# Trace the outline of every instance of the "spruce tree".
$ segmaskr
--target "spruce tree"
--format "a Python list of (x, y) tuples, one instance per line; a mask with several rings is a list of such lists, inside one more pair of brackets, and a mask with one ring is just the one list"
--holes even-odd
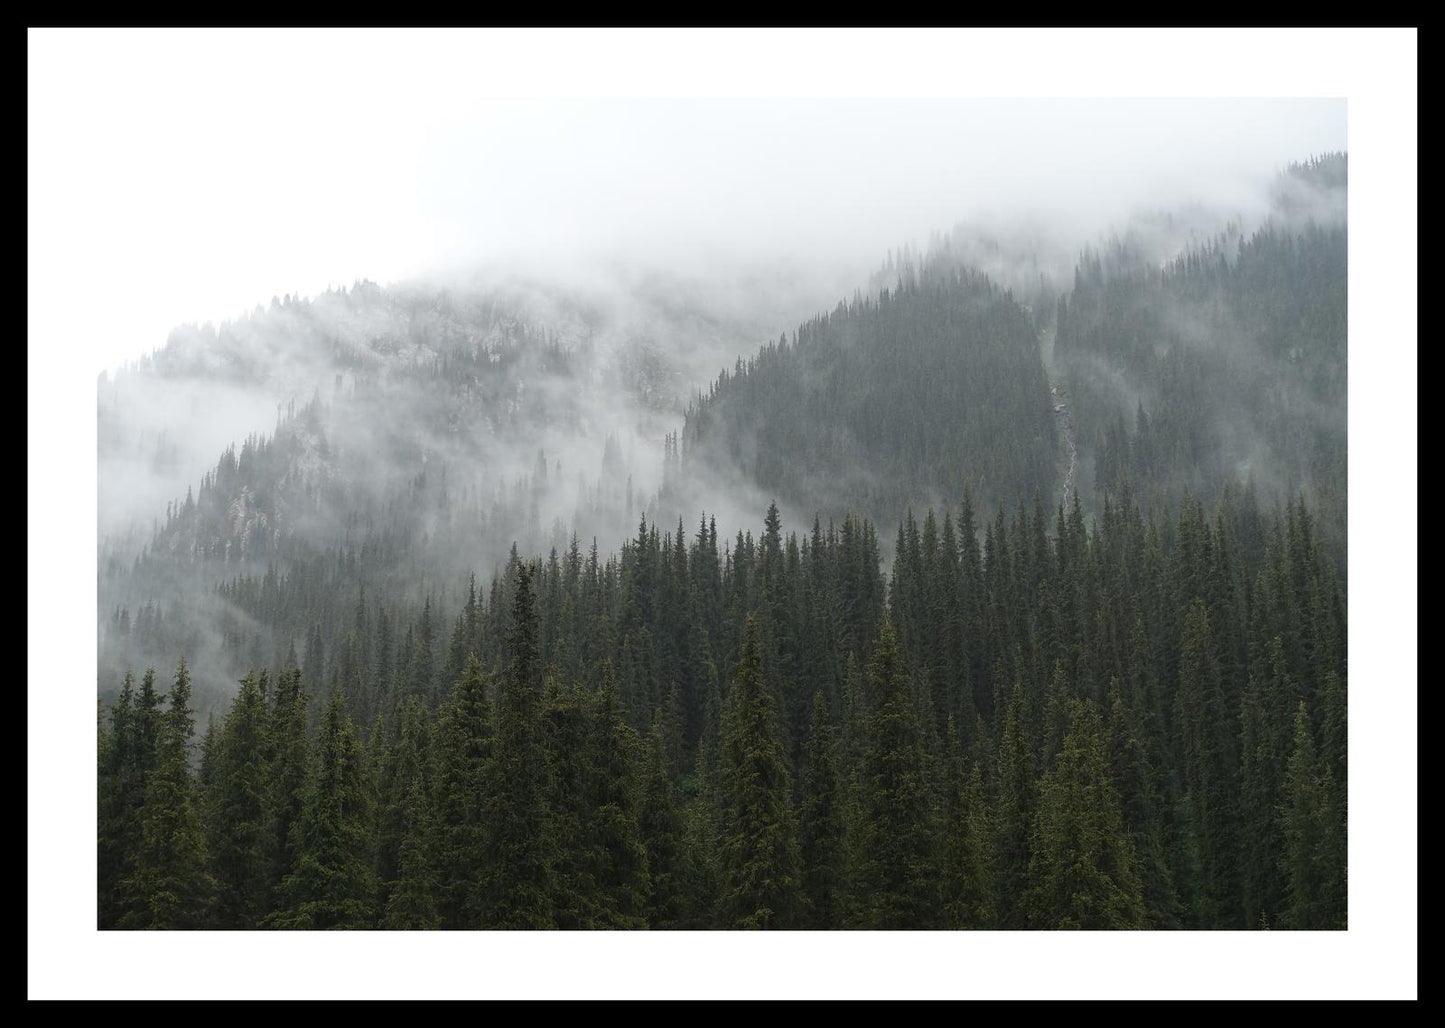
[(486, 826), (482, 800), (492, 741), (492, 713), (485, 673), (474, 654), (465, 661), (463, 676), (454, 683), (450, 699), (440, 710), (437, 735), (436, 858), (438, 881), (438, 905), (443, 927), (452, 929), (480, 927), (467, 913), (467, 901), (486, 858)]
[(270, 906), (273, 912), (282, 901), (280, 895), (283, 880), (296, 865), (299, 855), (297, 834), (294, 830), (304, 809), (310, 757), (307, 735), (309, 697), (304, 690), (300, 671), (293, 666), (281, 672), (278, 678), (269, 734), (271, 771), (267, 799), (271, 839), (270, 850), (272, 860), (269, 871), (272, 895)]
[(1240, 810), (1242, 830), (1240, 856), (1242, 902), (1247, 923), (1257, 923), (1261, 917), (1278, 918), (1284, 906), (1284, 883), (1278, 869), (1285, 844), (1278, 812), (1290, 747), (1288, 714), (1297, 692), (1287, 670), (1282, 638), (1275, 636), (1270, 642), (1262, 666), (1252, 673), (1241, 704), (1241, 745)]
[(1236, 822), (1238, 795), (1238, 764), (1235, 729), (1224, 700), (1220, 668), (1215, 657), (1208, 616), (1203, 601), (1196, 598), (1185, 613), (1182, 625), (1175, 713), (1176, 729), (1193, 876), (1193, 914), (1197, 928), (1243, 927), (1239, 888)]
[(649, 855), (639, 818), (640, 804), (636, 765), (641, 743), (635, 732), (622, 721), (613, 685), (607, 679), (592, 704), (588, 749), (590, 755), (585, 793), (589, 815), (586, 833), (586, 851), (593, 859), (597, 898), (592, 928), (647, 928), (651, 889)]
[(281, 907), (267, 919), (271, 926), (293, 930), (373, 928), (374, 877), (371, 848), (373, 833), (370, 787), (365, 777), (363, 754), (350, 718), (346, 713), (342, 693), (333, 692), (324, 714), (307, 783), (303, 808), (295, 827), (296, 864), (283, 881)]
[(1022, 684), (1016, 682), (1006, 708), (997, 759), (994, 846), (994, 857), (998, 926), (1003, 929), (1027, 928), (1027, 913), (1024, 906), (1024, 895), (1030, 886), (1031, 839), (1035, 806), (1035, 794), (1032, 762), (1023, 727), (1025, 704)]
[(799, 853), (791, 801), (791, 785), (780, 736), (780, 728), (763, 665), (758, 627), (751, 614), (745, 621), (737, 675), (726, 699), (720, 795), (721, 888), (720, 917), (722, 927), (760, 929), (794, 927), (800, 895)]
[(1317, 756), (1305, 703), (1300, 701), (1294, 724), (1294, 748), (1287, 765), (1283, 802), (1280, 813), (1285, 843), (1280, 867), (1285, 877), (1286, 906), (1280, 926), (1300, 930), (1342, 929), (1346, 927), (1344, 815), (1336, 806), (1332, 772)]
[(940, 851), (935, 803), (929, 788), (921, 734), (913, 696), (890, 618), (885, 620), (869, 668), (871, 704), (866, 746), (854, 780), (858, 795), (857, 838), (850, 881), (852, 896), (852, 921), (855, 927), (878, 929), (921, 929), (941, 927)]
[(966, 769), (954, 722), (951, 716), (947, 724), (948, 754), (945, 770), (946, 800), (944, 814), (942, 870), (943, 906), (947, 927), (955, 929), (989, 929), (995, 922), (991, 816), (986, 802), (981, 766), (976, 762)]
[(380, 922), (383, 929), (412, 931), (442, 927), (441, 906), (441, 884), (436, 866), (436, 821), (432, 792), (431, 728), (425, 708), (413, 698), (407, 702), (392, 758), (392, 803), (400, 795), (400, 843), (396, 858), (396, 878), (387, 884)]
[[(674, 787), (667, 771), (668, 761), (661, 723), (655, 720), (644, 744), (638, 814), (638, 827), (646, 849), (650, 887), (647, 919), (650, 928), (668, 930), (681, 927), (687, 911), (687, 892), (684, 881), (685, 827)], [(604, 671), (604, 683), (610, 676), (610, 663)]]
[(384, 915), (391, 907), (391, 898), (403, 875), (403, 851), (410, 841), (412, 855), (410, 911), (415, 912), (422, 898), (419, 893), (434, 874), (431, 832), (435, 822), (431, 812), (430, 724), (426, 708), (420, 698), (412, 695), (397, 712), (392, 734), (377, 741), (385, 754), (378, 772), (373, 772), (377, 801), (375, 841), (379, 915)]
[(508, 665), (502, 677), (491, 752), (483, 778), (482, 807), (486, 836), (485, 857), (469, 901), (477, 926), (492, 929), (540, 929), (556, 927), (552, 906), (554, 853), (547, 800), (548, 768), (541, 722), (542, 669), (538, 638), (538, 618), (530, 566), (518, 562), (511, 618), (507, 633)]
[(192, 929), (206, 927), (217, 888), (210, 871), (204, 828), (198, 808), (196, 785), (189, 768), (188, 750), (194, 724), (190, 701), (190, 674), (183, 657), (178, 665), (166, 712), (161, 716), (155, 740), (155, 764), (148, 775), (144, 799), (138, 813), (138, 840), (132, 872), (122, 885), (126, 910), (118, 926), (127, 929)]
[(435, 818), (422, 774), (410, 777), (403, 816), (403, 836), (400, 849), (398, 877), (390, 890), (381, 921), (381, 927), (390, 930), (424, 930), (444, 927), (440, 910), (441, 884), (436, 870), (435, 847)]
[(253, 671), (244, 677), (220, 733), (210, 808), (212, 861), (218, 886), (216, 926), (228, 929), (255, 928), (270, 909), (271, 887), (269, 870), (273, 859), (268, 800), (270, 773), (270, 719), (257, 675)]
[[(716, 919), (722, 883), (719, 796), (711, 746), (705, 735), (699, 745), (691, 782), (691, 797), (682, 812), (682, 852), (678, 880), (680, 884), (678, 905), (682, 922), (676, 926), (694, 929), (710, 929), (718, 926)], [(650, 775), (652, 782), (666, 781), (661, 758), (655, 758)], [(658, 901), (660, 885), (654, 876), (654, 902)], [(655, 921), (652, 927), (664, 927), (663, 922)], [(653, 747), (662, 740), (659, 732)]]
[(137, 815), (145, 796), (145, 775), (141, 767), (149, 761), (141, 757), (133, 673), (126, 672), (118, 699), (111, 709), (110, 726), (101, 739), (98, 768), (98, 928), (111, 930), (124, 913), (122, 882), (131, 872), (137, 846)]
[(1134, 843), (1136, 865), (1146, 908), (1146, 927), (1157, 929), (1179, 928), (1179, 906), (1168, 858), (1162, 799), (1157, 778), (1144, 741), (1144, 719), (1123, 699), (1121, 683), (1117, 677), (1110, 680), (1110, 710), (1107, 739), (1110, 774), (1119, 792), (1124, 823)]
[(1053, 929), (1135, 929), (1144, 927), (1143, 893), (1134, 865), (1134, 845), (1123, 822), (1118, 795), (1110, 779), (1104, 741), (1097, 711), (1090, 701), (1073, 700), (1070, 728), (1054, 764), (1041, 782), (1030, 864), (1031, 885), (1025, 897), (1030, 927)]
[(807, 743), (808, 763), (803, 782), (800, 849), (806, 927), (816, 929), (836, 929), (842, 926), (843, 901), (844, 847), (843, 807), (833, 728), (829, 722), (823, 693), (819, 690), (814, 697), (811, 728)]

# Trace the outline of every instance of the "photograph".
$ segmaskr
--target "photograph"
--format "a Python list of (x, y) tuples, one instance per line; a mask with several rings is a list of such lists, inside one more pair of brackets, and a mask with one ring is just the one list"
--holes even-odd
[[(31, 536), (31, 685), (69, 694), (44, 729), (65, 739), (67, 830), (86, 942), (109, 953), (336, 954), (338, 929), (401, 953), (523, 950), (564, 970), (637, 931), (674, 933), (662, 948), (730, 975), (708, 941), (767, 962), (830, 946), (997, 947), (1043, 966), (1125, 934), (1144, 950), (1192, 939), (1211, 953), (1337, 950), (1373, 920), (1372, 876), (1350, 834), (1381, 814), (1351, 768), (1350, 616), (1384, 601), (1361, 564), (1406, 563), (1414, 633), (1414, 520), (1406, 560), (1376, 556), (1377, 539), (1407, 526), (1349, 520), (1373, 451), (1354, 438), (1366, 362), (1390, 345), (1415, 379), (1416, 339), (1360, 325), (1350, 232), (1373, 232), (1351, 201), (1349, 166), (1382, 162), (1344, 92), (1021, 90), (805, 87), (808, 30), (30, 29), (30, 348), (67, 347), (64, 393), (82, 453), (37, 452), (37, 380), (31, 378), (31, 525), (73, 505), (79, 579), (37, 602), (46, 553)], [(771, 82), (569, 78), (548, 84), (548, 70), (615, 43), (657, 69), (798, 56), (795, 78)], [(839, 30), (846, 52), (896, 51), (890, 30)], [(1400, 720), (1369, 731), (1416, 735), (1413, 651)], [(1062, 46), (1132, 45), (1125, 30), (1070, 30)], [(43, 494), (36, 453), (69, 481), (74, 499)], [(997, 30), (949, 30), (961, 64)], [(554, 952), (541, 929), (596, 939)], [(1413, 748), (1406, 841), (1414, 896)], [(1414, 224), (1398, 275), (1415, 288)], [(1414, 29), (1383, 40), (1408, 52), (1414, 90)], [(32, 631), (40, 608), (58, 624), (39, 646)], [(44, 670), (59, 649), (82, 680)], [(999, 35), (1026, 55), (1035, 36)], [(1384, 688), (1369, 662), (1361, 690)]]

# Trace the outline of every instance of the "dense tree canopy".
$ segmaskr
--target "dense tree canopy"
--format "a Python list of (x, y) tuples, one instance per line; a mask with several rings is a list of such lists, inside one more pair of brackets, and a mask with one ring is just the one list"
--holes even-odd
[[(656, 496), (636, 498), (610, 442), (585, 506), (627, 524), (602, 540), (536, 526), (557, 474), (543, 454), (527, 479), (489, 495), (416, 448), (410, 479), (370, 481), (327, 434), (347, 407), (316, 400), (280, 418), (275, 435), (228, 449), (129, 567), (105, 562), (98, 750), (98, 923), (101, 928), (692, 929), (1345, 928), (1348, 662), (1345, 579), (1345, 228), (1303, 217), (1298, 194), (1285, 189), (1277, 221), (1192, 246), (1159, 267), (1125, 244), (1081, 256), (1072, 290), (1018, 298), (944, 254), (890, 266), (891, 285), (814, 319), (717, 379), (665, 445), (668, 475)], [(547, 420), (521, 386), (533, 372), (570, 383), (568, 349), (515, 327), (485, 346), (467, 342), (466, 317), (512, 323), (442, 306), (410, 313), (435, 357), (401, 370), (371, 350), (328, 341), (302, 307), (227, 330), (266, 338), (278, 317), (354, 372), (352, 390), (427, 405), (428, 431), (452, 434), (461, 453), (489, 432), (514, 444)], [(764, 492), (751, 527), (720, 533), (717, 515), (676, 517), (694, 487), (725, 494), (739, 481)], [(1056, 393), (1063, 386), (1077, 431), (1083, 481), (1066, 495)], [(1343, 156), (1289, 171), (1315, 186), (1344, 183)], [(395, 304), (361, 288), (327, 305)], [(191, 697), (198, 655), (208, 667), (207, 695)], [(174, 685), (162, 696), (156, 669), (175, 666)], [(387, 426), (376, 446), (412, 446)], [(233, 338), (237, 374), (256, 373)]]

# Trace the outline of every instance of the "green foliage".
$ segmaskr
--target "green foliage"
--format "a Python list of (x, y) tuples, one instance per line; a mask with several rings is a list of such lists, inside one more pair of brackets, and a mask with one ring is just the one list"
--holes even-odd
[(198, 808), (196, 783), (189, 769), (188, 749), (193, 730), (193, 715), (190, 705), (190, 675), (184, 658), (179, 662), (167, 707), (156, 730), (154, 765), (147, 774), (144, 797), (138, 812), (138, 835), (131, 874), (121, 882), (124, 911), (117, 926), (126, 929), (192, 929), (206, 927), (215, 895), (216, 883), (211, 873), (203, 823)]
[(444, 928), (476, 927), (468, 915), (467, 904), (473, 880), (485, 857), (487, 842), (483, 806), (484, 789), (491, 748), (493, 715), (488, 696), (488, 684), (480, 662), (472, 654), (466, 661), (463, 675), (454, 684), (450, 700), (442, 706), (437, 719), (436, 856), (439, 910)]
[(756, 620), (750, 615), (745, 622), (737, 675), (726, 700), (720, 791), (720, 854), (722, 870), (719, 922), (731, 928), (794, 928), (800, 897), (800, 862), (791, 797), (791, 779), (784, 759), (774, 702), (766, 683)]
[(1015, 684), (1006, 710), (998, 749), (994, 822), (994, 862), (997, 893), (996, 908), (999, 928), (1014, 929), (1027, 927), (1027, 916), (1024, 906), (1024, 894), (1030, 886), (1031, 840), (1036, 799), (1031, 757), (1024, 732), (1024, 694), (1021, 684)]
[(800, 814), (800, 851), (806, 927), (814, 929), (834, 929), (842, 927), (844, 907), (844, 807), (834, 734), (822, 692), (818, 692), (814, 698), (811, 729), (807, 747), (808, 765), (803, 781), (803, 796)]
[[(120, 695), (111, 710), (109, 730), (102, 728), (98, 744), (98, 928), (114, 928), (125, 911), (122, 882), (130, 873), (138, 843), (138, 813), (145, 796), (146, 768), (154, 763), (154, 753), (143, 753), (140, 724), (145, 712), (135, 707), (134, 675), (126, 673)], [(147, 679), (153, 678), (153, 672), (147, 672)]]
[(335, 691), (328, 702), (307, 781), (302, 812), (293, 829), (296, 863), (283, 881), (280, 907), (266, 920), (273, 927), (293, 929), (352, 929), (373, 927), (375, 883), (371, 851), (373, 814), (370, 783), (366, 779), (362, 753), (353, 723), (345, 713), (343, 694)]
[(549, 832), (556, 849), (553, 877), (552, 909), (558, 927), (565, 929), (645, 928), (650, 887), (647, 852), (638, 828), (632, 755), (639, 742), (631, 730), (620, 722), (610, 683), (595, 697), (574, 688), (563, 688), (550, 684), (544, 713), (551, 778)]
[(1127, 929), (1144, 927), (1145, 910), (1140, 882), (1135, 869), (1133, 842), (1123, 823), (1119, 799), (1110, 779), (1102, 728), (1097, 710), (1088, 700), (1072, 702), (1070, 727), (1053, 766), (1041, 780), (1030, 865), (1032, 884), (1024, 897), (1030, 927), (1054, 929)]
[(943, 907), (947, 927), (955, 929), (992, 929), (996, 923), (992, 857), (993, 833), (991, 814), (984, 794), (984, 779), (980, 764), (974, 763), (966, 769), (954, 724), (950, 718), (948, 725), (948, 768), (946, 777), (942, 859)]
[(1221, 672), (1214, 652), (1208, 615), (1203, 600), (1196, 599), (1184, 614), (1174, 720), (1176, 726), (1186, 828), (1191, 846), (1195, 899), (1193, 917), (1197, 928), (1244, 927), (1240, 922), (1237, 841), (1234, 815), (1238, 800), (1237, 759), (1234, 731), (1224, 699)]
[(238, 928), (255, 928), (270, 910), (271, 892), (270, 871), (274, 858), (270, 818), (269, 791), (272, 776), (270, 731), (271, 721), (262, 689), (262, 679), (253, 672), (245, 677), (221, 729), (214, 758), (213, 778), (206, 804), (212, 865), (218, 888), (215, 918), (217, 923)]
[(434, 927), (440, 925), (438, 876), (436, 866), (436, 822), (432, 798), (435, 785), (431, 760), (431, 728), (426, 709), (418, 697), (412, 696), (398, 713), (392, 738), (382, 740), (387, 753), (375, 782), (378, 798), (376, 841), (376, 874), (379, 890), (377, 900), (383, 927), (405, 929)]
[[(862, 293), (723, 373), (664, 444), (664, 484), (652, 497), (635, 490), (611, 438), (571, 529), (601, 531), (588, 549), (545, 524), (560, 500), (553, 454), (516, 484), (471, 479), (410, 436), (454, 440), (469, 467), (491, 467), (482, 440), (533, 447), (540, 427), (581, 426), (576, 356), (507, 306), (361, 285), (209, 330), (185, 330), (146, 366), (180, 378), (211, 362), (242, 382), (265, 376), (254, 354), (295, 350), (345, 366), (345, 385), (280, 419), (275, 433), (228, 448), (133, 562), (106, 560), (100, 681), (122, 683), (98, 734), (97, 924), (249, 926), (311, 920), (404, 927), (863, 925), (1015, 928), (1095, 917), (1134, 924), (1133, 889), (1113, 870), (1063, 868), (1059, 838), (1113, 836), (1073, 804), (1099, 783), (1089, 733), (1070, 750), (1077, 702), (1098, 706), (1105, 765), (1149, 928), (1339, 927), (1344, 924), (1348, 721), (1345, 569), (1346, 229), (1309, 218), (1301, 198), (1321, 190), (1344, 199), (1346, 160), (1335, 154), (1286, 170), (1259, 231), (1194, 242), (1162, 266), (1134, 240), (1083, 254), (1065, 296), (1050, 282), (1009, 294), (939, 244), (920, 262), (906, 255)], [(200, 639), (220, 641), (186, 706), (212, 715), (197, 778), (188, 750), (192, 724), (164, 710), (150, 670), (139, 681), (120, 672), (195, 652)], [(683, 485), (729, 491), (738, 479), (779, 498), (732, 541), (704, 514), (694, 532), (664, 527), (693, 502)], [(1062, 423), (1072, 421), (1081, 458), (1071, 503), (1058, 500)], [(374, 725), (366, 757), (340, 759), (350, 723)], [(371, 318), (388, 330), (354, 347), (332, 329)], [(375, 429), (376, 449), (335, 445), (358, 416)], [(784, 530), (788, 510), (816, 515), (803, 533)], [(1081, 900), (1051, 891), (1078, 869)], [(1313, 715), (1306, 743), (1295, 728), (1301, 701)], [(343, 690), (336, 727), (323, 697)], [(320, 767), (339, 776), (322, 804)], [(959, 506), (912, 513), (945, 496)]]
[(940, 927), (941, 900), (937, 812), (925, 770), (923, 745), (914, 703), (891, 621), (885, 620), (869, 669), (870, 715), (866, 746), (855, 774), (858, 824), (850, 874), (851, 920), (854, 927), (881, 929)]
[(683, 437), (688, 455), (705, 472), (721, 467), (743, 467), (759, 488), (801, 505), (841, 516), (847, 510), (865, 510), (890, 519), (902, 515), (908, 503), (954, 490), (958, 481), (983, 482), (987, 500), (1000, 499), (1052, 488), (1058, 442), (1034, 326), (1016, 301), (977, 271), (928, 265), (904, 281), (887, 283), (876, 299), (857, 298), (800, 326), (793, 337), (764, 345), (756, 356), (723, 373), (688, 412)]
[(553, 904), (556, 855), (548, 807), (549, 771), (541, 717), (542, 662), (538, 648), (538, 620), (531, 567), (519, 563), (516, 567), (515, 589), (507, 638), (508, 665), (502, 678), (490, 756), (485, 765), (482, 779), (481, 822), (485, 827), (483, 856), (468, 904), (471, 923), (487, 929), (534, 929), (555, 927)]
[(655, 722), (644, 744), (638, 812), (638, 829), (646, 849), (650, 888), (647, 919), (650, 928), (668, 930), (683, 927), (689, 910), (689, 891), (685, 880), (687, 855), (686, 824), (678, 803), (675, 789), (667, 771), (668, 759), (660, 722)]
[(1345, 871), (1345, 818), (1337, 805), (1332, 769), (1318, 758), (1305, 705), (1302, 701), (1296, 713), (1293, 737), (1294, 747), (1287, 766), (1281, 815), (1285, 845), (1280, 864), (1285, 875), (1286, 906), (1280, 918), (1288, 927), (1299, 930), (1345, 929), (1347, 913)]

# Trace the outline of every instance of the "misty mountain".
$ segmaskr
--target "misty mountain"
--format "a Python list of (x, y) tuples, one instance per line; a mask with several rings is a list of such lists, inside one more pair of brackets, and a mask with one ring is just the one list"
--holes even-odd
[[(110, 928), (1341, 928), (1345, 923), (1346, 186), (1342, 154), (1287, 168), (1272, 193), (1273, 215), (1247, 228), (1215, 208), (1145, 213), (1103, 243), (965, 226), (890, 255), (872, 277), (818, 302), (816, 279), (767, 276), (717, 288), (658, 274), (590, 283), (373, 284), (277, 301), (231, 323), (178, 329), (157, 353), (100, 384), (102, 501), (187, 474), (199, 442), (174, 426), (195, 418), (236, 419), (235, 437), (144, 526), (136, 503), (101, 510), (100, 616), (102, 925)], [(146, 668), (177, 669), (164, 702)], [(200, 748), (187, 748), (196, 715), (212, 715)], [(274, 413), (269, 432), (242, 421)]]
[(689, 469), (707, 478), (740, 468), (753, 484), (807, 515), (841, 516), (849, 509), (886, 523), (899, 519), (909, 506), (945, 503), (968, 487), (989, 507), (1040, 491), (1052, 499), (1059, 446), (1036, 331), (1023, 308), (980, 273), (937, 270), (930, 263), (917, 275), (910, 266), (893, 290), (883, 289), (876, 300), (859, 299), (800, 326), (791, 340), (781, 339), (722, 377), (688, 411), (682, 434), (682, 452)]
[[(1178, 495), (1183, 489), (1211, 503), (1226, 484), (1250, 481), (1266, 496), (1309, 494), (1326, 516), (1322, 528), (1343, 564), (1345, 523), (1347, 387), (1347, 232), (1342, 219), (1345, 158), (1338, 155), (1287, 168), (1274, 192), (1281, 216), (1248, 235), (1224, 233), (1161, 263), (1127, 240), (1115, 240), (1106, 251), (1085, 251), (1075, 272), (1073, 289), (1059, 300), (1053, 356), (1073, 396), (1073, 414), (1086, 457), (1084, 489), (1117, 495), (1127, 481), (1141, 494)], [(1324, 220), (1301, 216), (1305, 210), (1322, 213)]]

